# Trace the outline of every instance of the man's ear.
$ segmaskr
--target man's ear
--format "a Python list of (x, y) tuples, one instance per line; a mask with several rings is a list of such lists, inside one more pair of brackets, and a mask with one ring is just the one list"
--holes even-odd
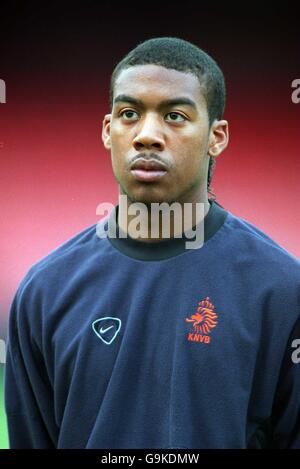
[(111, 148), (110, 129), (111, 115), (112, 114), (106, 114), (104, 117), (102, 127), (102, 139), (104, 146), (107, 150), (110, 150)]
[(229, 142), (229, 133), (228, 122), (225, 120), (215, 120), (212, 125), (210, 130), (209, 141), (209, 147), (208, 151), (209, 155), (213, 157), (217, 157), (227, 146)]

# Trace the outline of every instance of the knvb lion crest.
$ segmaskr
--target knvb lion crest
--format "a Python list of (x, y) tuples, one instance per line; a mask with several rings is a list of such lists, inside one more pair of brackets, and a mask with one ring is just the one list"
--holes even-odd
[(188, 340), (191, 341), (210, 343), (211, 338), (209, 335), (214, 327), (215, 328), (218, 322), (217, 320), (218, 316), (215, 311), (215, 307), (209, 297), (207, 297), (198, 303), (198, 307), (196, 312), (189, 317), (184, 320), (189, 323), (193, 323), (193, 328), (194, 332), (190, 332), (188, 335)]

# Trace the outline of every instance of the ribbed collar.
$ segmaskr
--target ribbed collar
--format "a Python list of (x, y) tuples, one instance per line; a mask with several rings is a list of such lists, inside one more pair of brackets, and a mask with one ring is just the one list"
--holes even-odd
[[(113, 238), (108, 235), (108, 239), (115, 248), (124, 254), (132, 258), (145, 261), (154, 261), (167, 259), (178, 255), (187, 252), (186, 245), (186, 241), (194, 241), (184, 236), (180, 238), (173, 237), (159, 241), (149, 241), (138, 240), (128, 236), (123, 238), (118, 235), (123, 232), (117, 222), (116, 227), (117, 238)], [(208, 212), (201, 223), (204, 223), (204, 243), (214, 235), (220, 228), (223, 225), (228, 213), (218, 202), (210, 200), (209, 199), (210, 207)], [(109, 217), (106, 221), (104, 227), (106, 231), (108, 228), (108, 221), (118, 220), (118, 213), (119, 207), (117, 204), (110, 213)]]

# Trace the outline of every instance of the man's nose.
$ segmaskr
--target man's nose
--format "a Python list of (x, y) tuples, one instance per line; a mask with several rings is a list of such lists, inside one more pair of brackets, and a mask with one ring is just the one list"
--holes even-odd
[(162, 151), (165, 147), (165, 141), (164, 141), (162, 125), (159, 121), (155, 116), (147, 116), (141, 124), (137, 134), (133, 140), (133, 145), (136, 150), (139, 151), (146, 149), (154, 149)]

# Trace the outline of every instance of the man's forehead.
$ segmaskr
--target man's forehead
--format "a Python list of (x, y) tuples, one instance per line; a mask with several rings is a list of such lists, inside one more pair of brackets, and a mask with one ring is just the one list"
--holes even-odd
[(139, 65), (130, 67), (121, 71), (115, 82), (114, 93), (114, 97), (121, 94), (141, 97), (145, 94), (150, 94), (159, 96), (163, 99), (171, 99), (175, 96), (189, 96), (195, 100), (202, 95), (199, 81), (197, 77), (190, 72), (183, 72), (157, 65), (148, 64), (146, 65)]

